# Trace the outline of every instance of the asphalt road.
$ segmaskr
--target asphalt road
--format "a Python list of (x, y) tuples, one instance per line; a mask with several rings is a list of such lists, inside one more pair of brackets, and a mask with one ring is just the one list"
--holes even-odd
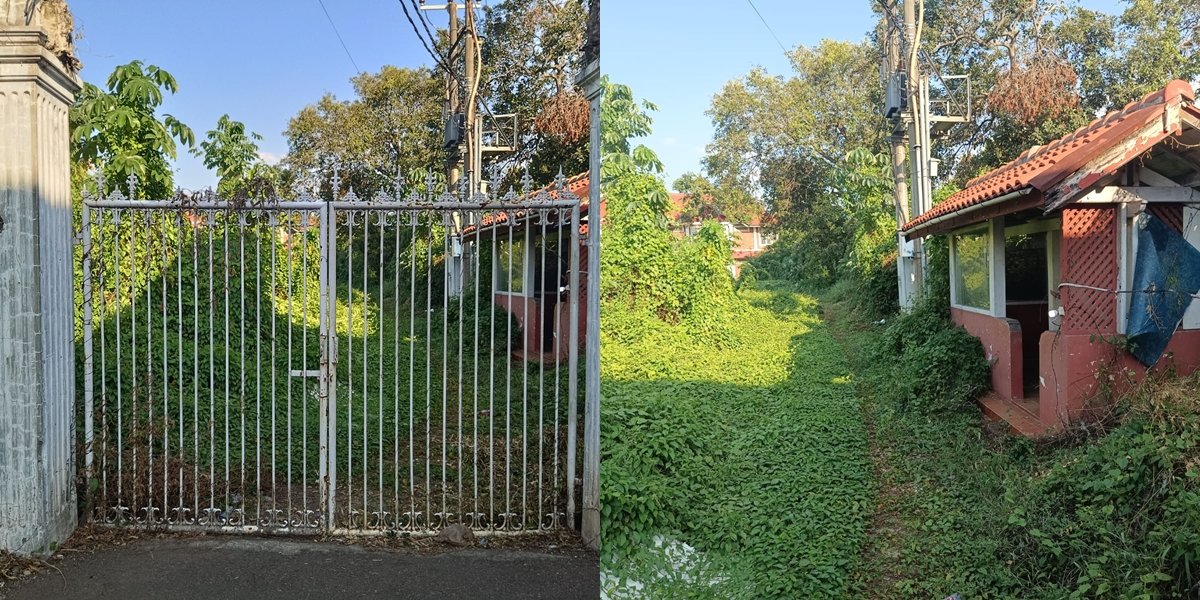
[(163, 539), (138, 541), (120, 548), (109, 548), (56, 563), (61, 572), (51, 571), (15, 585), (0, 587), (0, 600), (128, 599), (133, 600), (252, 598), (256, 600), (290, 600), (356, 598), (420, 599), (582, 599), (599, 597), (598, 557), (589, 553), (547, 554), (527, 550), (487, 549), (466, 549), (436, 554), (414, 554), (332, 543), (270, 539)]

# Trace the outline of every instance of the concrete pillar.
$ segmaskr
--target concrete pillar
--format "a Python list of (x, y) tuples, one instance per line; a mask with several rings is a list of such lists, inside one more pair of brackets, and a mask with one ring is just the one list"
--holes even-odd
[(77, 519), (74, 453), (74, 332), (72, 228), (68, 110), (80, 85), (77, 77), (50, 48), (59, 43), (40, 26), (41, 6), (30, 12), (19, 10), (26, 2), (0, 1), (0, 549), (21, 554), (47, 553), (72, 533)]
[(584, 457), (582, 492), (582, 512), (581, 535), (586, 546), (594, 550), (600, 550), (600, 405), (601, 401), (600, 378), (600, 231), (601, 227), (600, 144), (600, 107), (602, 91), (600, 79), (600, 35), (599, 0), (593, 0), (589, 6), (588, 39), (584, 47), (584, 66), (576, 81), (584, 90), (590, 106), (589, 210), (588, 218), (587, 265), (585, 364)]

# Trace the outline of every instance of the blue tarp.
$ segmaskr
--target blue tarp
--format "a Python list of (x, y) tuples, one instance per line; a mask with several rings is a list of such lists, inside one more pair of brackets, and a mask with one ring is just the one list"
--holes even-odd
[(1152, 215), (1144, 214), (1136, 219), (1137, 251), (1126, 331), (1128, 340), (1133, 346), (1131, 352), (1143, 365), (1152, 366), (1158, 361), (1182, 319), (1195, 294), (1200, 290), (1200, 252), (1183, 238), (1180, 234)]

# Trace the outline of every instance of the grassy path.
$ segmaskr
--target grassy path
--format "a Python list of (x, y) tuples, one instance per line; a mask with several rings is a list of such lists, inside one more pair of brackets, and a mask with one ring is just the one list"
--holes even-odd
[[(698, 344), (678, 327), (624, 315), (604, 321), (603, 481), (606, 558), (609, 573), (639, 578), (651, 596), (791, 598), (853, 597), (852, 579), (871, 513), (867, 433), (842, 349), (819, 318), (816, 300), (783, 286), (766, 284), (740, 293), (745, 302), (729, 311), (729, 337), (723, 344)], [(655, 584), (653, 553), (639, 555), (636, 550), (654, 546), (653, 535), (663, 535), (696, 547), (697, 556), (686, 561), (699, 575), (667, 577)], [(656, 568), (676, 575), (680, 559)]]

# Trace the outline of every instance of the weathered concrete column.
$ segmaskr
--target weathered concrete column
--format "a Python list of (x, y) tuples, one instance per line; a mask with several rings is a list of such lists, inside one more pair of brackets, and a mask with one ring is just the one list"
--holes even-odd
[(600, 158), (600, 107), (602, 91), (600, 79), (600, 0), (592, 0), (589, 7), (587, 38), (584, 48), (584, 66), (576, 81), (584, 90), (589, 102), (590, 118), (589, 203), (587, 254), (587, 298), (584, 433), (584, 461), (582, 491), (582, 512), (581, 535), (586, 546), (594, 550), (600, 550), (601, 509), (599, 500), (600, 492), (600, 312), (600, 217), (601, 213)]
[[(75, 74), (63, 65), (60, 30), (48, 35), (42, 26), (44, 10), (67, 11), (62, 1), (36, 4), (20, 0), (0, 0), (0, 549), (25, 554), (46, 552), (66, 538), (77, 525), (74, 455), (74, 347), (72, 229), (68, 109), (81, 85)], [(60, 22), (48, 23), (55, 30)]]

